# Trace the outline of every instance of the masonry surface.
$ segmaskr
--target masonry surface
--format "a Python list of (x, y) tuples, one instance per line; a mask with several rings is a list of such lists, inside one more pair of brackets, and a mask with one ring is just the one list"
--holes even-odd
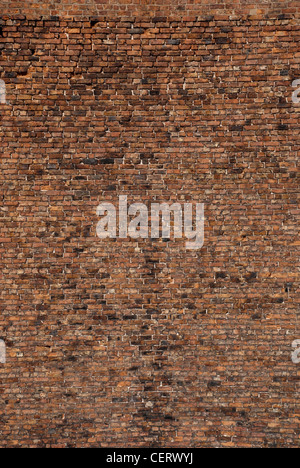
[[(0, 104), (0, 251), (1, 291), (0, 338), (6, 344), (6, 364), (0, 364), (0, 447), (299, 447), (299, 366), (291, 361), (292, 342), (299, 339), (299, 105), (292, 104), (293, 80), (300, 78), (299, 23), (289, 1), (288, 12), (239, 14), (233, 18), (228, 14), (185, 18), (151, 17), (77, 17), (25, 14), (12, 1), (0, 23), (0, 77), (6, 84), (6, 104)], [(117, 202), (120, 195), (128, 195), (129, 202), (178, 201), (206, 203), (205, 244), (201, 251), (187, 251), (183, 240), (98, 240), (96, 208), (103, 201)]]

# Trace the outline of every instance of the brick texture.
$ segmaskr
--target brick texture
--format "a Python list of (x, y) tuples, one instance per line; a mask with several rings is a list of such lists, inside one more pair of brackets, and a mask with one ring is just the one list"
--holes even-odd
[(179, 17), (183, 15), (188, 16), (201, 16), (209, 14), (246, 15), (256, 16), (257, 15), (268, 15), (291, 14), (299, 16), (300, 6), (298, 0), (224, 0), (121, 0), (81, 0), (39, 1), (1, 0), (1, 5), (5, 13), (11, 15), (19, 14), (35, 18), (39, 16), (59, 15), (85, 18), (91, 15), (128, 16), (153, 16), (162, 15)]
[[(241, 12), (234, 19), (227, 13), (180, 19), (181, 2), (173, 1), (167, 17), (133, 18), (135, 3), (97, 3), (91, 12), (83, 2), (56, 4), (3, 2), (4, 10), (0, 27), (0, 77), (6, 84), (7, 104), (0, 104), (0, 197), (0, 265), (1, 291), (0, 337), (7, 345), (7, 364), (0, 364), (0, 447), (299, 447), (299, 366), (291, 362), (292, 341), (299, 339), (299, 106), (292, 103), (292, 81), (300, 76), (298, 2), (262, 3), (262, 12)], [(101, 240), (96, 237), (96, 208), (101, 201), (117, 202), (119, 195), (128, 195), (130, 202), (161, 200), (196, 201), (206, 203), (205, 244), (201, 251), (186, 251), (184, 242), (159, 240)], [(197, 2), (187, 2), (185, 12), (196, 13)], [(230, 2), (237, 13), (251, 4)], [(105, 19), (106, 6), (115, 15)], [(141, 2), (142, 14), (151, 2)], [(215, 5), (205, 5), (205, 11), (213, 10)]]

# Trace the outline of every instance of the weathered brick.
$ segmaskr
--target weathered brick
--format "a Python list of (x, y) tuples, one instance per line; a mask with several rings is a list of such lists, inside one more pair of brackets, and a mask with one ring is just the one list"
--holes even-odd
[[(0, 363), (1, 447), (299, 447), (299, 369), (291, 360), (291, 343), (300, 337), (298, 321), (299, 295), (299, 108), (291, 102), (293, 80), (299, 78), (299, 5), (295, 2), (258, 1), (224, 2), (216, 8), (216, 2), (125, 2), (6, 2), (0, 25), (0, 74), (6, 85), (7, 104), (0, 104), (0, 247), (1, 295), (0, 340), (6, 347), (6, 363)], [(192, 201), (206, 203), (205, 244), (201, 251), (187, 251), (183, 242), (166, 239), (114, 239), (102, 241), (96, 237), (96, 209), (101, 201), (117, 203), (119, 195), (128, 195), (131, 202)]]

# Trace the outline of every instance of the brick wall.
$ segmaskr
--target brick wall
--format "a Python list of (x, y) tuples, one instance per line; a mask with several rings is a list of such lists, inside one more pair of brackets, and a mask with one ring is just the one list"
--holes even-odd
[(299, 17), (300, 6), (298, 0), (195, 0), (118, 0), (73, 0), (47, 1), (30, 0), (25, 2), (18, 0), (2, 0), (1, 3), (4, 13), (10, 15), (19, 14), (34, 18), (41, 16), (58, 15), (63, 16), (80, 17), (85, 18), (92, 15), (125, 16), (154, 16), (161, 15), (181, 17), (184, 16), (201, 16), (209, 14), (230, 15), (249, 15), (254, 16), (269, 15), (290, 14)]
[[(227, 15), (195, 19), (141, 18), (87, 18), (68, 19), (64, 13), (76, 13), (75, 6), (48, 10), (39, 1), (35, 19), (31, 19), (30, 1), (23, 9), (21, 2), (9, 2), (0, 27), (0, 76), (6, 84), (7, 103), (0, 106), (1, 171), (0, 242), (1, 299), (0, 338), (7, 345), (7, 364), (0, 364), (1, 447), (299, 447), (299, 367), (291, 361), (292, 342), (299, 338), (299, 170), (299, 107), (291, 102), (293, 80), (300, 77), (299, 30), (295, 2), (272, 2), (272, 9), (281, 11), (268, 17), (266, 12), (232, 19)], [(201, 251), (186, 251), (183, 241), (147, 240), (100, 240), (96, 235), (96, 208), (102, 200), (117, 202), (119, 195), (128, 195), (130, 202), (161, 200), (196, 201), (206, 203), (205, 244)], [(99, 2), (91, 14), (102, 12), (103, 4)], [(187, 4), (188, 14), (197, 5)], [(51, 14), (61, 16), (51, 21)]]

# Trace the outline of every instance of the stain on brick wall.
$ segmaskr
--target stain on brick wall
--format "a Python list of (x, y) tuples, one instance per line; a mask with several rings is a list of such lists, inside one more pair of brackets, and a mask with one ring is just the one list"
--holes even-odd
[[(88, 17), (44, 19), (10, 15), (13, 4), (21, 12), (20, 2), (9, 2), (7, 16), (2, 16), (0, 32), (0, 76), (6, 86), (7, 102), (0, 104), (1, 171), (0, 240), (1, 302), (0, 337), (6, 347), (6, 364), (0, 364), (0, 447), (299, 447), (299, 365), (291, 361), (292, 345), (299, 336), (299, 105), (292, 103), (293, 81), (299, 79), (299, 25), (294, 12), (258, 17), (241, 16), (233, 19), (228, 15), (193, 19)], [(105, 200), (116, 204), (120, 195), (127, 195), (130, 202), (193, 201), (205, 204), (205, 245), (200, 251), (186, 251), (183, 240), (149, 239), (98, 239), (96, 207)], [(296, 4), (289, 1), (287, 9), (296, 9)]]

